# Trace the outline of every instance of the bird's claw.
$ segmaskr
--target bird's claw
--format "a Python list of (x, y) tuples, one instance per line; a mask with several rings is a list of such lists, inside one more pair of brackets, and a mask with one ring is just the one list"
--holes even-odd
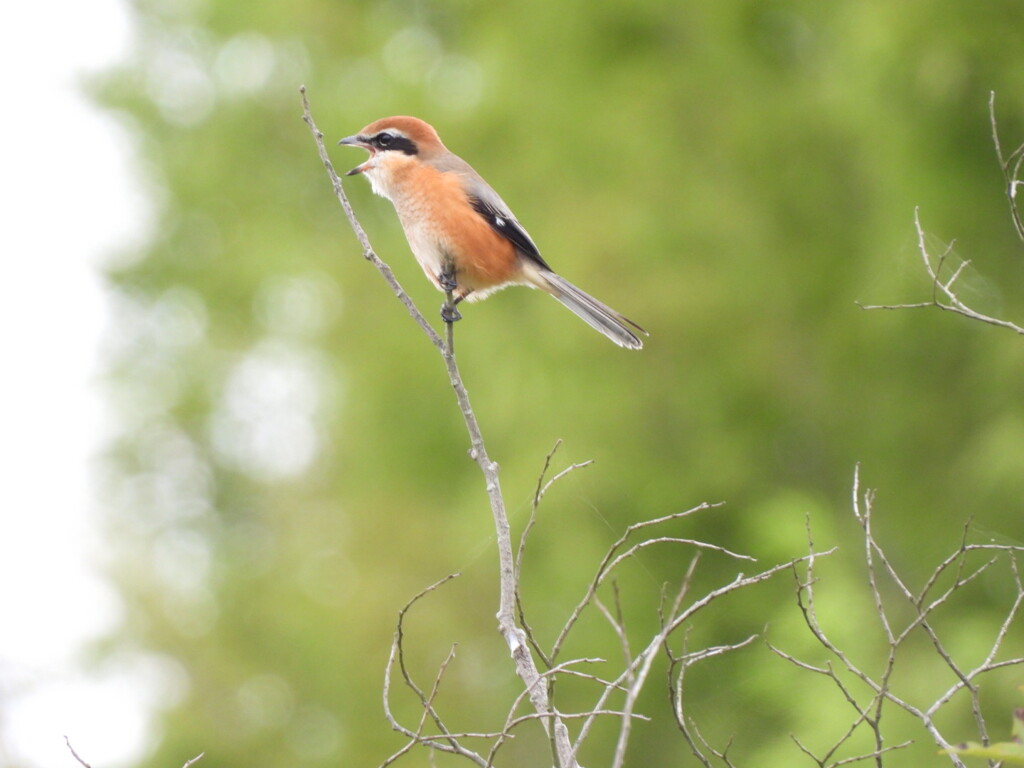
[(458, 286), (456, 280), (454, 270), (445, 269), (438, 275), (438, 282), (441, 290), (447, 293), (454, 293)]
[(450, 324), (459, 320), (463, 317), (454, 304), (445, 303), (441, 307), (440, 313), (442, 320), (446, 323)]

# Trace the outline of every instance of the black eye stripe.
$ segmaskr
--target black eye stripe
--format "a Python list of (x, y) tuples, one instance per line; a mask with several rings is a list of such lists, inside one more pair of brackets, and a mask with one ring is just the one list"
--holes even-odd
[(399, 151), (408, 155), (414, 155), (418, 154), (418, 149), (415, 143), (411, 140), (403, 136), (390, 133), (391, 132), (383, 131), (373, 137), (370, 143), (379, 149), (390, 151)]

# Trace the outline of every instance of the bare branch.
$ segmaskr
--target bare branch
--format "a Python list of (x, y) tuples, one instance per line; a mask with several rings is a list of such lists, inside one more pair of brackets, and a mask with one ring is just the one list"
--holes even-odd
[[(728, 752), (732, 744), (731, 737), (723, 750), (716, 749), (703, 735), (694, 719), (683, 717), (681, 705), (674, 707), (678, 712), (676, 719), (679, 728), (693, 755), (707, 768), (713, 768), (710, 759), (704, 754), (705, 750), (713, 757), (719, 760), (728, 768), (735, 768), (734, 764), (728, 756)], [(681, 691), (682, 679), (682, 673), (686, 670), (685, 666), (680, 673), (679, 683)]]
[[(595, 575), (583, 597), (574, 609), (553, 645), (549, 655), (552, 659), (556, 658), (567, 637), (581, 614), (592, 601), (597, 591), (612, 570), (628, 556), (617, 557), (618, 551), (629, 539), (636, 532), (668, 522), (680, 519), (701, 511), (721, 507), (720, 503), (716, 504), (704, 503), (688, 510), (633, 524), (627, 527), (622, 536), (610, 546), (600, 564)], [(642, 543), (631, 549), (630, 555), (646, 544)], [(727, 553), (733, 556), (751, 560), (754, 558)]]
[[(617, 583), (613, 582), (614, 608), (614, 612), (605, 606), (600, 599), (595, 598), (595, 605), (608, 622), (619, 642), (623, 657), (628, 669), (633, 660), (629, 639), (621, 609), (620, 597)], [(632, 684), (632, 680), (627, 677), (626, 685)]]
[[(716, 753), (699, 734), (694, 723), (686, 718), (683, 709), (683, 677), (687, 668), (696, 662), (747, 646), (755, 640), (756, 636), (749, 637), (739, 643), (714, 647), (694, 652), (684, 652), (678, 655), (672, 654), (667, 645), (669, 637), (698, 612), (725, 595), (766, 581), (782, 571), (793, 569), (800, 563), (816, 557), (831, 554), (834, 550), (817, 553), (774, 566), (750, 577), (739, 574), (729, 583), (707, 593), (683, 609), (682, 604), (683, 595), (689, 590), (685, 581), (674, 602), (671, 614), (663, 623), (663, 628), (644, 652), (638, 655), (636, 665), (642, 658), (645, 663), (637, 677), (638, 681), (633, 687), (638, 693), (649, 667), (655, 644), (663, 646), (670, 658), (669, 681), (669, 691), (677, 724), (694, 755), (706, 765), (711, 765), (701, 750), (701, 745), (728, 765), (732, 765), (726, 757), (726, 751)], [(696, 562), (691, 562), (691, 575)]]
[[(84, 768), (93, 768), (84, 759), (80, 757), (71, 744), (68, 736), (65, 734), (64, 739), (67, 747), (76, 761)], [(202, 752), (188, 760), (183, 764), (182, 768), (190, 768), (205, 756), (205, 752)]]
[(64, 739), (66, 744), (69, 750), (76, 761), (85, 768), (93, 768), (86, 761), (79, 756), (71, 744), (68, 736), (65, 734)]
[[(929, 251), (920, 221), (919, 210), (915, 209), (915, 228), (917, 233), (918, 249), (925, 270), (931, 280), (933, 293), (931, 301), (924, 302), (878, 305), (867, 305), (856, 302), (863, 310), (885, 310), (935, 308), (961, 315), (970, 319), (1006, 329), (1024, 336), (1024, 327), (1012, 322), (981, 313), (968, 305), (957, 295), (956, 284), (970, 262), (962, 261), (948, 277), (943, 277), (944, 267), (953, 247), (951, 243), (941, 255), (935, 256)], [(995, 108), (995, 92), (990, 92), (989, 115), (993, 144), (1003, 177), (1013, 225), (1019, 238), (1024, 242), (1024, 224), (1018, 204), (1018, 194), (1024, 186), (1021, 173), (1024, 163), (1024, 144), (1019, 145), (1009, 156), (1004, 155), (998, 132)]]
[(878, 749), (873, 752), (853, 757), (842, 759), (831, 764), (836, 767), (862, 761), (874, 759), (878, 765), (881, 765), (881, 756), (889, 752), (905, 748), (913, 744), (913, 740), (907, 740), (902, 743)]
[[(311, 130), (321, 160), (331, 181), (335, 193), (363, 249), (363, 254), (378, 270), (442, 357), (470, 440), (469, 455), (478, 465), (483, 475), (495, 527), (499, 559), (500, 591), (497, 617), (499, 630), (508, 645), (516, 671), (530, 695), (532, 705), (540, 715), (553, 714), (546, 687), (537, 685), (539, 674), (524, 631), (516, 623), (516, 570), (508, 518), (500, 485), (498, 464), (490, 459), (454, 354), (453, 323), (447, 322), (447, 343), (436, 333), (401, 287), (388, 266), (375, 253), (348, 200), (323, 144), (323, 135), (314, 124), (304, 85), (300, 90), (303, 106), (303, 118)], [(575, 768), (575, 762), (571, 757), (571, 747), (566, 729), (556, 716), (540, 721), (550, 728), (559, 768)], [(448, 293), (448, 306), (452, 306), (452, 296)]]
[(559, 438), (545, 458), (544, 465), (539, 475), (531, 506), (530, 516), (521, 534), (516, 559), (515, 598), (519, 621), (524, 631), (528, 642), (540, 658), (546, 668), (552, 668), (554, 661), (545, 652), (537, 640), (526, 618), (519, 587), (522, 564), (529, 535), (536, 523), (540, 502), (551, 487), (557, 482), (575, 470), (592, 465), (592, 460), (571, 464), (544, 482), (553, 458), (563, 441)]
[(926, 236), (920, 221), (919, 210), (915, 208), (915, 225), (918, 241), (918, 250), (926, 272), (931, 280), (933, 288), (933, 297), (931, 301), (906, 304), (884, 305), (865, 305), (858, 302), (858, 306), (866, 310), (885, 310), (935, 308), (964, 316), (974, 320), (1006, 329), (1018, 334), (1024, 335), (1024, 328), (1014, 323), (984, 314), (975, 310), (962, 301), (954, 289), (954, 284), (969, 262), (963, 262), (954, 271), (951, 277), (944, 280), (941, 276), (943, 264), (950, 251), (951, 246), (941, 255), (936, 257), (931, 254), (926, 243)]
[(538, 478), (537, 486), (533, 497), (532, 508), (534, 512), (538, 509), (540, 502), (552, 486), (564, 477), (576, 470), (593, 464), (593, 459), (571, 464), (557, 473), (545, 482), (544, 481), (554, 455), (562, 444), (562, 440), (558, 439), (546, 458), (544, 466)]
[[(987, 544), (969, 545), (966, 526), (956, 550), (941, 561), (927, 578), (922, 589), (916, 592), (908, 585), (875, 537), (872, 526), (874, 494), (871, 490), (861, 491), (859, 465), (854, 472), (852, 512), (864, 531), (865, 566), (877, 616), (888, 647), (886, 657), (879, 673), (871, 673), (854, 663), (844, 651), (831, 641), (819, 622), (814, 602), (813, 561), (809, 562), (807, 578), (798, 583), (797, 600), (811, 634), (838, 664), (840, 670), (866, 686), (870, 694), (864, 702), (839, 674), (831, 661), (824, 666), (809, 664), (769, 644), (772, 652), (799, 668), (825, 677), (839, 690), (856, 715), (850, 726), (822, 756), (815, 756), (795, 738), (797, 745), (821, 765), (832, 767), (860, 760), (873, 760), (877, 766), (882, 766), (882, 755), (893, 748), (884, 746), (880, 725), (884, 704), (890, 702), (919, 720), (936, 745), (947, 751), (949, 742), (936, 726), (935, 717), (960, 691), (967, 691), (981, 742), (988, 744), (987, 728), (981, 711), (978, 679), (983, 675), (1024, 662), (1021, 658), (995, 661), (1010, 628), (1019, 614), (1024, 597), (1017, 559), (1024, 551), (1022, 547)], [(1000, 560), (1009, 563), (1017, 593), (983, 660), (972, 669), (965, 669), (953, 657), (943, 643), (933, 616), (950, 606), (953, 598)], [(930, 641), (936, 657), (956, 678), (956, 682), (926, 705), (918, 705), (892, 690), (892, 677), (899, 650), (915, 631), (923, 632)], [(873, 731), (875, 751), (854, 758), (834, 759), (840, 747), (848, 743), (862, 726)], [(885, 595), (878, 580), (880, 572), (895, 586), (895, 598), (911, 608), (914, 613), (901, 629), (893, 625), (889, 607), (894, 595)], [(942, 576), (948, 573), (953, 582), (937, 595), (933, 594)], [(966, 559), (973, 553), (989, 555), (979, 566), (971, 566)], [(963, 764), (955, 754), (948, 754), (954, 766), (962, 768)], [(808, 543), (813, 552), (813, 542), (808, 532)]]
[[(429, 694), (425, 693), (414, 681), (406, 665), (404, 651), (405, 619), (410, 609), (424, 597), (460, 575), (452, 573), (422, 590), (407, 602), (399, 612), (395, 634), (385, 671), (383, 690), (383, 705), (386, 718), (393, 729), (407, 738), (406, 744), (390, 756), (381, 764), (381, 768), (389, 765), (418, 745), (422, 745), (461, 756), (481, 766), (487, 764), (483, 757), (460, 744), (460, 739), (472, 737), (483, 738), (494, 737), (494, 734), (466, 734), (452, 733), (445, 725), (434, 705), (444, 675), (454, 656), (454, 645), (441, 664), (436, 674)], [(422, 708), (421, 717), (415, 730), (403, 726), (394, 715), (390, 703), (391, 673), (397, 662), (404, 684), (417, 695)], [(438, 730), (437, 734), (423, 735), (428, 717)]]
[(1006, 186), (1006, 193), (1009, 203), (1012, 221), (1019, 238), (1024, 242), (1024, 226), (1018, 206), (1017, 197), (1018, 191), (1024, 184), (1020, 177), (1021, 169), (1024, 162), (1024, 144), (1019, 145), (1008, 157), (1004, 157), (999, 136), (995, 108), (995, 91), (990, 92), (989, 109), (993, 143)]
[(302, 99), (303, 109), (303, 118), (313, 134), (320, 158), (332, 184), (334, 192), (362, 248), (363, 256), (378, 270), (389, 286), (394, 294), (403, 304), (411, 316), (438, 350), (444, 352), (445, 343), (428, 322), (399, 283), (390, 267), (377, 256), (364, 229), (356, 217), (342, 185), (342, 182), (330, 160), (323, 142), (323, 134), (316, 126), (312, 117), (305, 86), (299, 88)]

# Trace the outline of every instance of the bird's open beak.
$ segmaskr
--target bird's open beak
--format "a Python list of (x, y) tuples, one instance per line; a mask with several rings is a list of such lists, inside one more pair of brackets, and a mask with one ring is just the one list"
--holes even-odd
[(342, 139), (337, 144), (342, 145), (360, 147), (367, 149), (370, 153), (370, 158), (365, 162), (348, 171), (345, 175), (349, 176), (361, 173), (367, 170), (374, 155), (374, 148), (356, 134)]

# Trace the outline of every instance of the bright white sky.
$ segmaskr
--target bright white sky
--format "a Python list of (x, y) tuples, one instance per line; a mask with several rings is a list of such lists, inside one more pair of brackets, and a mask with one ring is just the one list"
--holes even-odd
[(83, 644), (117, 624), (119, 600), (92, 569), (100, 551), (95, 484), (90, 467), (104, 440), (104, 416), (97, 382), (99, 349), (108, 313), (98, 271), (104, 257), (129, 239), (143, 236), (144, 203), (130, 173), (131, 147), (127, 136), (79, 94), (77, 84), (84, 74), (103, 69), (128, 55), (131, 32), (129, 13), (122, 0), (46, 0), (8, 4), (0, 30), (0, 81), (6, 109), (0, 136), (0, 265), (0, 361), (0, 627), (0, 764), (50, 767), (75, 765), (62, 740), (66, 733), (82, 758), (98, 768), (115, 768), (138, 759), (149, 739), (145, 719), (154, 690), (143, 663), (127, 663), (97, 674), (77, 670)]

